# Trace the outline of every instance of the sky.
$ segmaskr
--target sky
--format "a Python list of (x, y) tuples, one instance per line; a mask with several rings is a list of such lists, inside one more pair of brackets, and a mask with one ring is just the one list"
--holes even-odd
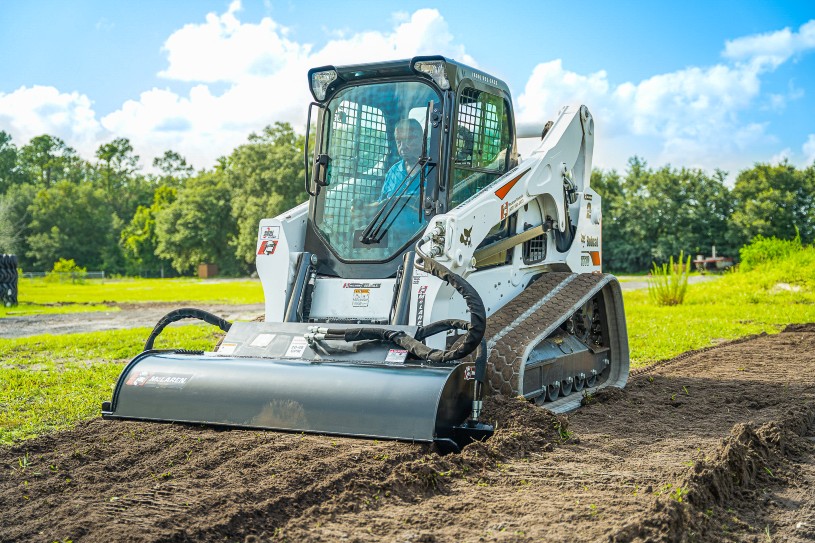
[[(287, 121), (304, 133), (307, 104), (311, 101), (306, 73), (310, 67), (406, 58), (438, 53), (480, 69), (505, 81), (511, 90), (518, 122), (544, 124), (566, 103), (586, 103), (596, 120), (594, 166), (624, 172), (629, 158), (637, 154), (651, 165), (726, 170), (733, 177), (755, 163), (788, 160), (800, 168), (815, 162), (815, 1), (685, 1), (681, 2), (579, 1), (393, 1), (143, 0), (136, 2), (101, 0), (0, 0), (0, 129), (10, 133), (18, 148), (40, 134), (56, 135), (90, 161), (99, 145), (118, 137), (128, 137), (147, 172), (153, 159), (171, 148), (199, 169), (208, 168), (269, 123)], [(534, 140), (521, 143), (522, 154), (534, 147)]]

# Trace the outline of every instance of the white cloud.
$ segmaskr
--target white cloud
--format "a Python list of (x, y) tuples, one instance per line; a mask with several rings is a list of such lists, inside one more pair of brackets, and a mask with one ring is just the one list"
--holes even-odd
[[(210, 167), (217, 157), (229, 153), (236, 146), (245, 142), (248, 134), (276, 121), (290, 121), (298, 130), (305, 122), (306, 104), (311, 100), (306, 77), (309, 68), (327, 64), (348, 64), (409, 57), (422, 54), (444, 54), (475, 66), (475, 61), (461, 45), (457, 45), (447, 23), (436, 9), (422, 9), (395, 17), (393, 31), (385, 33), (370, 31), (333, 39), (318, 51), (312, 51), (312, 45), (293, 42), (286, 37), (288, 31), (266, 16), (258, 24), (241, 22), (238, 18), (241, 3), (234, 1), (224, 15), (208, 14), (204, 23), (186, 25), (168, 38), (164, 47), (168, 57), (168, 68), (159, 74), (169, 79), (197, 83), (185, 97), (168, 90), (154, 89), (142, 93), (138, 100), (128, 101), (119, 109), (102, 118), (101, 123), (110, 133), (130, 138), (147, 165), (169, 148), (176, 150), (197, 167)], [(208, 86), (216, 82), (227, 82), (227, 90), (216, 95)]]
[[(611, 83), (605, 71), (584, 75), (566, 70), (559, 59), (540, 64), (535, 68), (522, 94), (518, 98), (519, 116), (523, 122), (541, 124), (565, 102), (580, 101), (587, 104), (594, 114), (597, 131), (595, 161), (601, 167), (623, 169), (630, 153), (647, 154), (653, 164), (672, 164), (703, 168), (722, 167), (733, 172), (747, 165), (739, 158), (763, 145), (777, 143), (777, 139), (766, 131), (768, 122), (746, 121), (754, 109), (782, 111), (788, 102), (800, 98), (804, 92), (790, 85), (789, 93), (761, 95), (762, 76), (798, 54), (815, 48), (815, 19), (801, 26), (798, 32), (787, 30), (739, 38), (726, 43), (723, 56), (730, 61), (709, 67), (691, 67), (673, 72), (655, 75), (640, 81)], [(788, 149), (779, 153), (774, 159), (792, 156)]]
[(564, 70), (560, 59), (548, 62), (539, 64), (534, 68), (523, 92), (517, 99), (521, 118), (533, 121), (545, 121), (565, 104), (572, 102), (579, 102), (596, 105), (591, 108), (595, 117), (602, 112), (608, 114), (612, 113), (607, 108), (610, 85), (605, 70), (589, 75), (583, 75)]
[(815, 134), (810, 134), (807, 140), (802, 147), (802, 149), (805, 159), (805, 165), (815, 165)]
[[(577, 101), (587, 104), (595, 117), (597, 136), (596, 164), (600, 166), (623, 169), (631, 154), (652, 152), (649, 159), (656, 164), (668, 163), (700, 167), (716, 163), (723, 153), (739, 151), (766, 139), (763, 124), (739, 122), (738, 113), (748, 108), (760, 93), (760, 82), (757, 71), (750, 65), (732, 66), (718, 65), (707, 68), (693, 67), (670, 73), (656, 75), (638, 82), (626, 82), (615, 85), (609, 82), (606, 71), (583, 75), (563, 69), (560, 59), (537, 65), (518, 101), (520, 119), (525, 122), (543, 124), (563, 103)], [(606, 147), (604, 140), (616, 140), (614, 146)], [(627, 147), (628, 151), (620, 156), (617, 151)]]
[(98, 145), (99, 138), (106, 136), (95, 116), (91, 100), (86, 96), (77, 92), (63, 93), (51, 86), (20, 87), (9, 94), (0, 93), (0, 126), (12, 135), (13, 140), (19, 143), (27, 143), (31, 138), (45, 134), (59, 137), (68, 145), (78, 150), (82, 156), (92, 156)]
[(163, 49), (167, 52), (168, 68), (158, 73), (161, 77), (188, 82), (235, 82), (256, 76), (272, 75), (289, 63), (298, 61), (307, 55), (310, 47), (296, 43), (286, 38), (288, 30), (268, 17), (263, 18), (258, 24), (242, 23), (236, 16), (240, 9), (240, 2), (236, 0), (231, 3), (226, 13), (219, 15), (211, 13), (206, 16), (206, 22), (202, 24), (189, 24), (172, 34), (166, 41)]
[(787, 28), (778, 31), (742, 37), (726, 42), (723, 56), (734, 61), (751, 63), (758, 68), (767, 69), (774, 69), (796, 54), (815, 48), (815, 19), (800, 26), (798, 32), (794, 32)]
[(97, 21), (95, 25), (95, 29), (100, 31), (109, 32), (113, 31), (115, 28), (115, 23), (114, 23), (103, 17)]
[[(305, 75), (310, 67), (328, 64), (348, 64), (409, 57), (422, 54), (442, 54), (477, 67), (478, 63), (455, 38), (445, 18), (434, 8), (392, 14), (390, 31), (338, 32), (318, 51), (313, 45), (292, 39), (288, 30), (268, 16), (255, 23), (240, 20), (241, 4), (235, 0), (224, 13), (208, 13), (201, 23), (187, 24), (169, 36), (163, 45), (168, 64), (158, 73), (177, 89), (189, 84), (189, 91), (152, 88), (98, 120), (87, 95), (62, 93), (52, 87), (22, 88), (9, 94), (0, 94), (0, 126), (8, 126), (17, 143), (43, 133), (58, 135), (89, 159), (99, 145), (117, 135), (129, 138), (146, 167), (167, 149), (177, 150), (198, 168), (211, 167), (217, 157), (230, 153), (248, 134), (276, 121), (289, 121), (298, 129), (304, 125), (306, 105), (311, 99)], [(692, 67), (635, 81), (617, 82), (604, 70), (584, 75), (567, 69), (559, 58), (537, 64), (517, 100), (518, 121), (542, 125), (564, 104), (577, 101), (588, 104), (596, 120), (595, 165), (622, 169), (635, 152), (656, 166), (667, 163), (695, 167), (721, 167), (734, 172), (746, 165), (742, 157), (752, 151), (751, 161), (764, 159), (754, 151), (777, 142), (767, 131), (768, 123), (747, 120), (753, 110), (777, 111), (804, 92), (791, 86), (787, 94), (761, 95), (762, 76), (794, 56), (815, 47), (815, 19), (795, 31), (787, 30), (733, 39), (725, 44), (722, 63), (707, 67)], [(809, 161), (815, 160), (815, 134), (802, 147)]]

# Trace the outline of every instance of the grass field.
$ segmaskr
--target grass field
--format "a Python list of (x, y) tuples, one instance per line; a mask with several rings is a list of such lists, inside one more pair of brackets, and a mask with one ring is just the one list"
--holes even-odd
[(18, 306), (7, 308), (0, 306), (0, 317), (39, 314), (66, 313), (107, 310), (115, 309), (115, 304), (161, 302), (205, 302), (229, 304), (263, 303), (263, 292), (259, 279), (221, 280), (185, 278), (163, 279), (126, 279), (88, 280), (84, 283), (50, 282), (43, 279), (20, 279), (19, 284)]
[[(115, 381), (127, 361), (142, 350), (151, 328), (136, 329), (54, 336), (38, 336), (16, 339), (0, 340), (0, 438), (0, 444), (7, 444), (43, 433), (68, 427), (77, 421), (97, 416), (101, 409), (101, 402), (110, 399)], [(206, 326), (177, 326), (167, 328), (156, 340), (155, 348), (185, 347), (191, 349), (211, 350), (222, 333), (217, 328)]]
[[(669, 358), (686, 351), (710, 346), (727, 340), (763, 332), (776, 333), (789, 323), (815, 322), (815, 249), (809, 247), (782, 261), (764, 264), (747, 273), (729, 273), (717, 281), (691, 285), (684, 305), (659, 307), (651, 303), (645, 290), (625, 292), (624, 297), (633, 368)], [(69, 426), (77, 421), (98, 416), (102, 401), (110, 399), (113, 386), (124, 362), (140, 351), (150, 329), (140, 329), (57, 336), (42, 336), (0, 341), (0, 443), (5, 444)], [(58, 292), (34, 291), (36, 303), (56, 303), (62, 295), (80, 303), (92, 304), (111, 299), (118, 301), (227, 301), (222, 297), (256, 303), (262, 300), (259, 282), (241, 281), (222, 283), (192, 280), (171, 280), (171, 288), (164, 287), (160, 280), (125, 280), (64, 287)], [(183, 326), (168, 328), (159, 338), (155, 347), (178, 347), (211, 350), (220, 331), (212, 327)]]

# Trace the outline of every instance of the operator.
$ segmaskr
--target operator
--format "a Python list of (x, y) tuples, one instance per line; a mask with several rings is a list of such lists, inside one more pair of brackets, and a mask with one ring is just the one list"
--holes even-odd
[(390, 197), (395, 193), (402, 194), (408, 196), (416, 194), (419, 189), (420, 173), (418, 167), (414, 172), (407, 189), (403, 191), (398, 189), (410, 170), (417, 162), (421, 156), (423, 131), (421, 125), (417, 120), (409, 118), (400, 120), (395, 126), (394, 135), (398, 152), (401, 159), (389, 169), (386, 175), (379, 200), (382, 201)]
[[(418, 199), (421, 179), (420, 168), (417, 164), (422, 152), (423, 129), (416, 119), (406, 118), (397, 122), (394, 129), (394, 137), (400, 158), (387, 172), (380, 194), (376, 201), (368, 203), (355, 202), (352, 208), (352, 213), (361, 212), (366, 223), (375, 212), (393, 196), (400, 198), (401, 202), (397, 202), (385, 223), (394, 236), (394, 245), (388, 242), (386, 246), (397, 247), (408, 240), (419, 228), (421, 224), (418, 215), (419, 204)], [(409, 180), (403, 185), (409, 171), (416, 166)], [(406, 205), (402, 199), (408, 199)]]

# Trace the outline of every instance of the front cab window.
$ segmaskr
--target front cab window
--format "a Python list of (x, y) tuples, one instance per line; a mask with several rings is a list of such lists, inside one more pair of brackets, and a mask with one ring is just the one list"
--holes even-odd
[[(429, 85), (415, 81), (366, 84), (347, 88), (337, 93), (327, 105), (322, 140), (323, 153), (329, 156), (326, 181), (315, 201), (314, 222), (317, 230), (338, 257), (346, 261), (386, 261), (400, 253), (426, 225), (420, 210), (419, 194), (421, 177), (417, 162), (421, 153), (428, 105), (439, 102), (439, 96)], [(438, 163), (437, 153), (430, 144), (435, 134), (427, 129), (427, 151), (433, 163)], [(363, 242), (363, 234), (373, 223), (379, 242)], [(435, 178), (435, 171), (426, 167), (426, 183)]]

